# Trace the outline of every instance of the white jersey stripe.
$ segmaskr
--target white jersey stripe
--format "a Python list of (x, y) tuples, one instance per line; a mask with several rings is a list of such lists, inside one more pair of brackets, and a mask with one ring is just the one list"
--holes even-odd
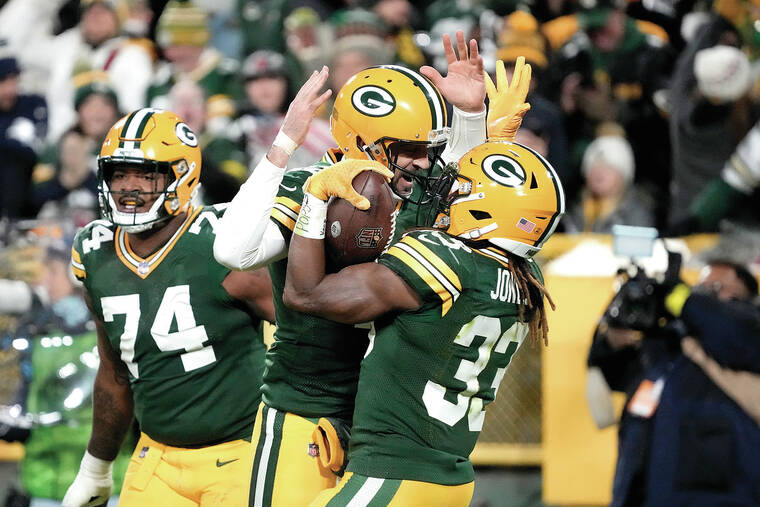
[(265, 433), (265, 440), (260, 459), (256, 478), (256, 482), (254, 503), (254, 507), (263, 507), (263, 498), (266, 480), (268, 464), (274, 437), (274, 423), (277, 411), (271, 407), (266, 407), (265, 421), (262, 424)]
[(385, 480), (381, 478), (373, 478), (369, 477), (347, 505), (346, 507), (366, 507), (379, 491)]

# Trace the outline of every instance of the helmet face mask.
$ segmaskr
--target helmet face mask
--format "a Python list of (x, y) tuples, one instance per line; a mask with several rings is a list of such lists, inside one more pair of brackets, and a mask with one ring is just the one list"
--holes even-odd
[[(437, 178), (438, 168), (445, 166), (440, 156), (445, 144), (432, 146), (424, 143), (413, 143), (401, 141), (396, 141), (389, 144), (387, 150), (388, 167), (394, 172), (394, 176), (390, 183), (391, 189), (398, 198), (419, 205), (426, 204), (427, 189)], [(423, 158), (427, 161), (425, 167), (420, 167), (413, 162)]]
[[(197, 190), (200, 175), (201, 157), (196, 135), (178, 116), (166, 111), (146, 108), (135, 111), (118, 121), (109, 132), (103, 144), (98, 161), (98, 190), (100, 207), (104, 218), (132, 233), (142, 232), (186, 211)], [(117, 189), (113, 182), (114, 173), (121, 171), (139, 171), (154, 182), (152, 189)], [(119, 209), (119, 200), (134, 200), (134, 209), (125, 211)], [(153, 200), (148, 210), (138, 212), (140, 202), (149, 202)]]
[(471, 150), (459, 160), (457, 174), (451, 164), (446, 167), (436, 183), (430, 189), (428, 197), (431, 203), (426, 219), (428, 224), (433, 214), (437, 212), (437, 217), (433, 226), (455, 236), (469, 240), (486, 241), (502, 249), (524, 258), (533, 257), (556, 228), (565, 210), (564, 192), (557, 174), (548, 162), (531, 149), (516, 143), (494, 141), (485, 143)]
[[(349, 79), (337, 94), (330, 120), (331, 132), (345, 158), (362, 159), (374, 159), (393, 170), (402, 172), (409, 181), (423, 182), (430, 177), (430, 171), (447, 140), (449, 130), (446, 126), (446, 106), (440, 93), (430, 81), (418, 73), (400, 66), (387, 65), (364, 69)], [(428, 151), (429, 167), (424, 175), (409, 170), (409, 165), (402, 166), (398, 161), (398, 147), (405, 151), (416, 146), (424, 146)], [(399, 199), (408, 200), (412, 194), (393, 188)], [(421, 194), (415, 189), (415, 195)]]

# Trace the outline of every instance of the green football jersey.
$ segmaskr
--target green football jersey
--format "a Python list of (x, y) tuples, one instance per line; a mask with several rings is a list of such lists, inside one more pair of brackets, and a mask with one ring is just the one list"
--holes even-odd
[(130, 248), (128, 235), (122, 229), (104, 221), (94, 221), (77, 234), (72, 252), (73, 272), (83, 283), (91, 298), (95, 314), (104, 324), (109, 341), (129, 370), (136, 416), (143, 431), (156, 441), (172, 446), (189, 447), (210, 445), (250, 436), (259, 401), (265, 349), (260, 330), (260, 321), (245, 302), (231, 298), (221, 284), (231, 270), (217, 263), (213, 258), (214, 227), (223, 213), (224, 205), (192, 209), (186, 221), (162, 248), (147, 258), (141, 259)]
[(469, 457), (483, 424), (485, 406), (492, 401), (513, 355), (528, 334), (528, 324), (518, 322), (518, 303), (522, 298), (509, 270), (507, 256), (495, 247), (475, 251), (456, 238), (437, 231), (417, 230), (408, 233), (379, 258), (379, 262), (392, 270), (420, 295), (422, 306), (417, 310), (389, 316), (375, 321), (376, 331), (362, 365), (351, 439), (349, 471), (373, 477), (414, 480), (450, 485), (467, 483), (475, 478)]
[[(274, 408), (307, 417), (331, 416), (351, 420), (359, 375), (360, 364), (367, 347), (369, 326), (356, 326), (337, 323), (318, 317), (304, 314), (287, 308), (282, 301), (287, 265), (287, 258), (269, 265), (272, 282), (277, 325), (275, 340), (266, 355), (266, 367), (262, 392), (263, 401)], [(283, 177), (271, 215), (289, 244), (303, 198), (302, 185), (311, 174), (327, 166), (330, 162), (321, 162), (310, 168), (288, 171)]]

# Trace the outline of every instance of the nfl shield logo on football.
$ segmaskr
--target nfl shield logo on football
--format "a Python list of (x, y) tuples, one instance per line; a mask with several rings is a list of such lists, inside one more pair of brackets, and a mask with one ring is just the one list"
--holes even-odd
[(319, 448), (318, 444), (312, 442), (308, 444), (308, 455), (314, 458), (318, 457), (320, 455)]
[(383, 237), (381, 227), (377, 227), (373, 228), (364, 228), (356, 235), (356, 246), (360, 248), (377, 248)]

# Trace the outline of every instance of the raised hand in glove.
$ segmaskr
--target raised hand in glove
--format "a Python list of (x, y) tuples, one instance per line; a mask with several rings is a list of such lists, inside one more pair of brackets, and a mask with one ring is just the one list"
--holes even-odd
[(503, 61), (496, 60), (496, 86), (487, 74), (485, 74), (486, 88), (489, 101), (489, 109), (487, 117), (487, 136), (489, 140), (500, 140), (513, 141), (525, 114), (530, 108), (530, 104), (525, 102), (529, 89), (531, 77), (531, 66), (525, 63), (524, 57), (520, 56), (516, 61), (514, 73), (511, 84), (508, 80)]
[(113, 485), (112, 472), (112, 462), (97, 458), (85, 452), (78, 472), (73, 483), (69, 487), (62, 501), (62, 507), (88, 507), (105, 505), (109, 499)]
[(372, 160), (364, 160), (346, 159), (322, 170), (309, 178), (305, 183), (303, 188), (304, 192), (310, 194), (323, 201), (327, 201), (331, 195), (347, 200), (359, 210), (367, 210), (370, 206), (369, 200), (357, 192), (352, 185), (353, 179), (362, 172), (368, 170), (380, 173), (389, 183), (393, 176), (393, 172), (380, 163)]

